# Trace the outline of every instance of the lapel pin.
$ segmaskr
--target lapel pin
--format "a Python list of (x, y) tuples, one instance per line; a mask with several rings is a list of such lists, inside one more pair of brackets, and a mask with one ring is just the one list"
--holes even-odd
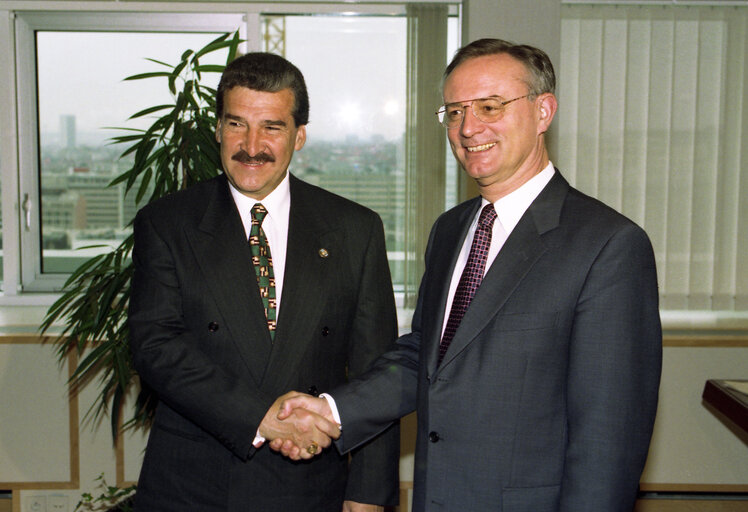
[(327, 258), (329, 256), (329, 252), (324, 248), (320, 248), (318, 252), (319, 256), (323, 258)]

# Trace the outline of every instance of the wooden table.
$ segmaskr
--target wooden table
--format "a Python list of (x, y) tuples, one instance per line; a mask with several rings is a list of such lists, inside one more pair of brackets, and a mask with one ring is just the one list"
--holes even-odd
[(706, 382), (702, 396), (704, 401), (714, 413), (715, 411), (728, 420), (745, 436), (748, 436), (748, 395), (744, 391), (748, 386), (748, 380), (723, 380), (711, 379)]

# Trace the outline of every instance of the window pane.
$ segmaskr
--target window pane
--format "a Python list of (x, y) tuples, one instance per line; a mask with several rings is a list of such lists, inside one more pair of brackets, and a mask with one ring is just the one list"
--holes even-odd
[[(145, 128), (153, 121), (149, 117), (127, 122), (132, 114), (150, 106), (172, 103), (166, 79), (123, 81), (126, 76), (168, 69), (145, 59), (149, 58), (170, 64), (176, 63), (185, 49), (199, 49), (218, 36), (214, 33), (159, 33), (40, 31), (36, 33), (38, 77), (38, 98), (41, 212), (42, 272), (47, 273), (70, 272), (92, 255), (108, 251), (128, 235), (130, 222), (136, 211), (134, 193), (125, 197), (124, 186), (108, 187), (112, 179), (130, 167), (133, 156), (118, 160), (125, 147), (108, 145), (108, 138), (124, 133), (111, 127)], [(205, 63), (223, 63), (226, 53), (217, 53), (205, 59)], [(218, 74), (205, 74), (205, 80), (213, 87), (217, 84)], [(104, 248), (84, 248), (92, 245), (106, 245)]]
[[(383, 219), (389, 259), (396, 291), (402, 288), (402, 273), (404, 233), (405, 189), (404, 137), (406, 122), (406, 76), (407, 20), (403, 17), (366, 16), (286, 16), (285, 21), (285, 56), (300, 68), (305, 77), (310, 97), (310, 122), (307, 128), (307, 142), (303, 150), (295, 154), (291, 167), (294, 174), (305, 180), (342, 195), (377, 211)], [(267, 39), (270, 50), (274, 41)]]

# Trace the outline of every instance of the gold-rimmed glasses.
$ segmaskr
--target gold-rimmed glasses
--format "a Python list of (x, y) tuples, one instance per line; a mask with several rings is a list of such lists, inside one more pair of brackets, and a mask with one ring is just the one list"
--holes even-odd
[(443, 105), (436, 113), (439, 123), (447, 128), (451, 128), (460, 125), (463, 121), (465, 113), (467, 109), (466, 103), (469, 103), (476, 118), (485, 123), (490, 123), (498, 120), (503, 114), (507, 105), (513, 102), (530, 96), (530, 93), (522, 96), (507, 100), (504, 100), (498, 96), (484, 98), (480, 98), (458, 102), (451, 103)]

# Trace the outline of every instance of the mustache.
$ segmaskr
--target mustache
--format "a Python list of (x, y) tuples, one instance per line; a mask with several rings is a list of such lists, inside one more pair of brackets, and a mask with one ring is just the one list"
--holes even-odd
[(239, 162), (245, 164), (260, 164), (268, 162), (275, 162), (275, 158), (271, 155), (264, 152), (259, 153), (255, 155), (249, 155), (245, 150), (240, 150), (234, 154), (231, 159)]

